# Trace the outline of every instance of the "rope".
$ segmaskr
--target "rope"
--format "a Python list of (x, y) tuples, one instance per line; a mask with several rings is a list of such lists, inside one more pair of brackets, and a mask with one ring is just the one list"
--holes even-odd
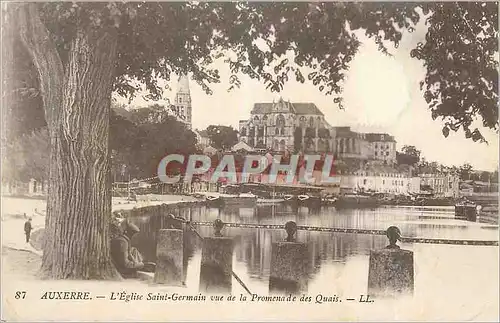
[[(446, 244), (459, 245), (467, 245), (490, 246), (498, 246), (499, 242), (496, 240), (469, 240), (447, 239), (402, 237), (401, 242), (414, 243)], [(386, 230), (366, 229), (338, 228), (307, 226), (297, 226), (297, 230), (310, 231), (324, 232), (343, 233), (360, 234), (381, 235), (386, 236)], [(249, 228), (268, 229), (274, 229), (283, 230), (285, 225), (267, 224), (259, 224), (237, 223), (223, 223), (227, 227)], [(192, 221), (191, 225), (208, 226), (213, 226), (213, 222), (200, 222)]]

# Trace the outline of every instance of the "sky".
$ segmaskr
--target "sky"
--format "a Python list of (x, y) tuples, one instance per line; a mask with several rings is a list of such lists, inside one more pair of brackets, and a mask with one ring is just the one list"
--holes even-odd
[[(344, 110), (340, 110), (331, 97), (323, 94), (311, 83), (307, 81), (303, 84), (295, 81), (293, 77), (286, 83), (282, 92), (278, 94), (266, 89), (264, 84), (243, 75), (239, 76), (241, 83), (240, 87), (229, 92), (229, 69), (222, 59), (214, 64), (221, 76), (221, 83), (211, 85), (213, 95), (207, 95), (196, 82), (190, 81), (192, 104), (192, 129), (204, 129), (210, 124), (230, 125), (238, 130), (238, 121), (249, 118), (254, 103), (278, 101), (281, 96), (284, 100), (295, 102), (314, 102), (324, 114), (327, 121), (333, 126), (350, 126), (354, 131), (369, 132), (385, 132), (395, 136), (398, 151), (404, 145), (415, 145), (428, 161), (435, 161), (449, 166), (470, 163), (474, 169), (492, 171), (498, 169), (499, 139), (497, 132), (478, 126), (489, 143), (481, 143), (466, 139), (463, 132), (450, 132), (449, 138), (444, 138), (442, 131), (443, 123), (440, 119), (432, 120), (430, 111), (420, 91), (419, 82), (424, 79), (425, 69), (420, 61), (410, 57), (409, 52), (419, 42), (425, 42), (426, 27), (421, 22), (413, 33), (405, 33), (398, 48), (389, 47), (390, 57), (378, 51), (376, 44), (361, 33), (357, 34), (363, 44), (352, 61), (346, 75), (343, 94), (344, 100)], [(177, 84), (171, 83), (172, 90), (165, 90), (164, 96), (174, 101)], [(146, 106), (153, 103), (138, 97), (132, 101), (132, 106)]]

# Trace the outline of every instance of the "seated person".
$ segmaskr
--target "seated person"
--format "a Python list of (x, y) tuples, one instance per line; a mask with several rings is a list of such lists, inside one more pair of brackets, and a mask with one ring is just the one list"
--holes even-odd
[(124, 278), (138, 278), (137, 271), (143, 271), (154, 272), (155, 268), (155, 263), (144, 263), (143, 258), (139, 251), (135, 248), (131, 246), (131, 238), (140, 231), (137, 226), (125, 220), (123, 232), (111, 241), (111, 256), (116, 268)]

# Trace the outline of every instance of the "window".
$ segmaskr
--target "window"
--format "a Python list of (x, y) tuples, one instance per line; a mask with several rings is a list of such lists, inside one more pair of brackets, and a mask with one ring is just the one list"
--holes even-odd
[(285, 125), (285, 119), (283, 115), (281, 114), (280, 113), (277, 117), (276, 121), (276, 125), (279, 127), (281, 127)]
[(379, 148), (378, 147), (377, 143), (376, 145), (375, 143), (375, 149)]
[(314, 126), (314, 119), (315, 118), (311, 117), (309, 119), (309, 127), (313, 128)]
[(389, 152), (387, 150), (386, 155), (387, 156), (389, 156)]
[(363, 181), (363, 185), (366, 185), (367, 184), (367, 180), (365, 178)]
[(275, 135), (279, 135), (279, 128), (275, 128)]
[(376, 157), (378, 154), (376, 150), (374, 154), (375, 154)]
[(243, 127), (241, 129), (241, 136), (246, 136), (246, 129), (247, 128)]
[(285, 135), (285, 129), (283, 128), (281, 128), (281, 135)]
[(179, 103), (182, 103), (182, 98), (183, 97), (179, 96)]
[(382, 180), (382, 184), (385, 185), (385, 180)]

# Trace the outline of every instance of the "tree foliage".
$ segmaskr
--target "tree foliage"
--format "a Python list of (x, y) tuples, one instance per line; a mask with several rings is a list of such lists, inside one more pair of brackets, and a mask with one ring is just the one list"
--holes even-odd
[(460, 127), (464, 130), (466, 137), (476, 141), (485, 139), (478, 128), (470, 129), (475, 118), (479, 119), (484, 127), (498, 130), (498, 2), (450, 2), (448, 3), (431, 3), (421, 4), (426, 12), (430, 10), (431, 14), (426, 21), (428, 28), (424, 43), (419, 43), (410, 55), (424, 61), (427, 72), (425, 79), (421, 81), (421, 87), (424, 91), (424, 96), (432, 112), (432, 119), (440, 117), (446, 122), (442, 133), (447, 138), (450, 130), (457, 131)]
[(412, 146), (406, 145), (402, 147), (401, 152), (396, 152), (396, 158), (398, 165), (414, 165), (418, 164), (420, 160), (420, 156), (421, 152), (414, 146)]
[(469, 180), (471, 179), (471, 175), (473, 171), (473, 166), (467, 163), (464, 163), (463, 165), (459, 167), (459, 171), (460, 179), (463, 180)]
[[(153, 2), (135, 3), (50, 3), (39, 4), (42, 19), (51, 33), (63, 62), (66, 63), (71, 41), (79, 28), (114, 28), (118, 33), (118, 42), (114, 89), (120, 95), (132, 97), (145, 87), (149, 99), (159, 99), (164, 91), (158, 80), (170, 80), (171, 73), (184, 74), (189, 73), (207, 93), (211, 93), (210, 83), (220, 82), (219, 72), (210, 65), (230, 50), (235, 54), (225, 57), (232, 73), (230, 80), (232, 88), (239, 85), (238, 75), (244, 74), (264, 82), (271, 91), (280, 91), (289, 79), (294, 78), (300, 82), (311, 81), (322, 92), (332, 97), (342, 107), (342, 83), (349, 65), (361, 44), (353, 31), (362, 30), (376, 41), (383, 52), (387, 52), (386, 45), (391, 42), (398, 46), (404, 32), (411, 32), (420, 19), (425, 18), (428, 29), (424, 42), (419, 44), (410, 54), (423, 62), (428, 73), (421, 83), (424, 96), (430, 107), (434, 119), (441, 117), (447, 121), (442, 133), (447, 136), (450, 130), (456, 131), (461, 127), (469, 139), (482, 140), (481, 131), (469, 128), (477, 116), (487, 128), (498, 129), (498, 6), (496, 2), (474, 3), (267, 3), (157, 3)], [(291, 52), (294, 57), (293, 61), (284, 56)]]
[(46, 180), (48, 176), (49, 150), (50, 149), (48, 132), (46, 128), (41, 128), (29, 134), (25, 134), (17, 137), (6, 145), (5, 149), (6, 153), (3, 157), (2, 176), (4, 180), (10, 180), (27, 182), (31, 179), (41, 180)]
[[(159, 119), (146, 117), (146, 120), (152, 120), (147, 122), (140, 118), (131, 117), (139, 122), (135, 123), (123, 117), (113, 113), (111, 118), (110, 127), (110, 147), (112, 150), (112, 171), (115, 177), (124, 180), (128, 180), (128, 174), (132, 178), (149, 178), (157, 175), (157, 168), (160, 161), (165, 155), (174, 153), (189, 154), (196, 152), (196, 136), (193, 132), (186, 128), (184, 124), (178, 121), (172, 116), (164, 116)], [(137, 109), (133, 114), (143, 109)], [(122, 173), (124, 173), (125, 178), (121, 178)], [(139, 115), (144, 116), (143, 112)], [(122, 172), (123, 168), (127, 171)]]
[(207, 127), (207, 132), (211, 142), (211, 145), (215, 148), (224, 150), (229, 149), (233, 146), (238, 142), (238, 132), (230, 126), (216, 125), (211, 125)]

